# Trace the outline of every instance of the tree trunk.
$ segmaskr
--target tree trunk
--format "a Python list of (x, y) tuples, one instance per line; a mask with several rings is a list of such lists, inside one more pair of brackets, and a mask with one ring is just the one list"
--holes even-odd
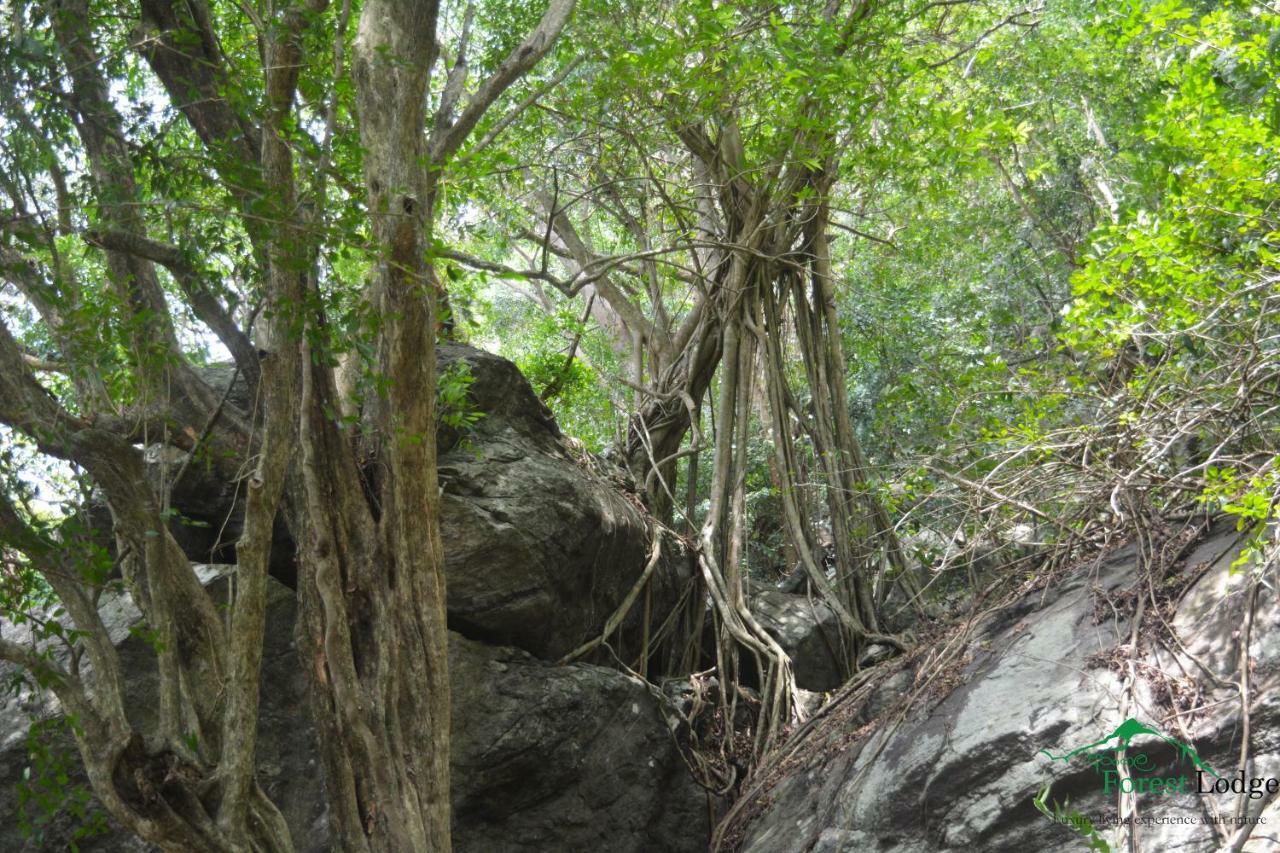
[(366, 494), (351, 444), (328, 415), (337, 404), (331, 370), (313, 360), (304, 335), (303, 419), (299, 522), (307, 543), (300, 567), (300, 647), (312, 666), (312, 705), (318, 726), (334, 831), (340, 848), (347, 852), (446, 853), (450, 848), (449, 781), (450, 718), (444, 583), (435, 446), (435, 344), (437, 283), (425, 258), (432, 218), (430, 183), (425, 165), (425, 108), (428, 77), (435, 50), (436, 3), (372, 0), (363, 7), (356, 36), (353, 68), (368, 201), (379, 256), (373, 277), (371, 300), (382, 318), (377, 367), (387, 393), (371, 403), (377, 461), (376, 503)]

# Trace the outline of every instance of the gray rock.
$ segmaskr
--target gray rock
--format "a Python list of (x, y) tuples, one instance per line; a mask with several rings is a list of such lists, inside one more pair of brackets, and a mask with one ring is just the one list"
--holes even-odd
[(759, 592), (752, 600), (751, 609), (756, 619), (790, 656), (797, 686), (812, 691), (830, 691), (841, 685), (845, 679), (845, 669), (841, 662), (838, 618), (828, 605), (816, 598), (777, 591)]
[[(1084, 761), (1054, 762), (1039, 750), (1061, 754), (1103, 738), (1123, 721), (1121, 678), (1103, 660), (1129, 637), (1128, 612), (1118, 598), (1138, 577), (1133, 549), (1125, 549), (1096, 566), (1086, 567), (987, 621), (946, 676), (952, 682), (918, 698), (912, 711), (897, 723), (914, 683), (914, 671), (899, 668), (871, 693), (875, 709), (830, 710), (810, 739), (813, 749), (759, 796), (760, 807), (744, 828), (742, 850), (764, 853), (811, 851), (1076, 851), (1084, 848), (1081, 835), (1049, 821), (1032, 806), (1032, 798), (1048, 781), (1053, 783), (1050, 800), (1066, 800), (1081, 814), (1105, 818), (1116, 813), (1116, 795), (1102, 793), (1102, 777)], [(1185, 559), (1181, 570), (1190, 576), (1209, 566), (1182, 598), (1173, 624), (1188, 651), (1225, 681), (1233, 681), (1245, 597), (1243, 580), (1228, 570), (1240, 547), (1234, 532), (1218, 530)], [(1239, 758), (1240, 713), (1233, 687), (1216, 688), (1187, 656), (1158, 651), (1137, 664), (1148, 675), (1158, 666), (1186, 689), (1198, 682), (1197, 714), (1183, 714), (1188, 738), (1203, 760), (1230, 775)], [(1263, 590), (1252, 633), (1251, 776), (1280, 775), (1280, 600)], [(1212, 827), (1198, 822), (1210, 798), (1189, 794), (1138, 796), (1138, 814), (1154, 824), (1140, 827), (1138, 849), (1145, 851), (1209, 851), (1220, 847)], [(1181, 740), (1164, 682), (1143, 679), (1127, 714)], [(1196, 775), (1170, 744), (1152, 736), (1138, 736), (1130, 749), (1147, 755), (1155, 769), (1142, 775)], [(1236, 795), (1209, 795), (1221, 814), (1234, 814)], [(1275, 827), (1259, 827), (1252, 849), (1273, 849), (1265, 836)], [(854, 736), (872, 710), (880, 719), (869, 734)], [(1248, 815), (1259, 814), (1266, 800), (1247, 800)], [(1116, 837), (1106, 826), (1101, 833), (1114, 846)], [(1098, 590), (1117, 604), (1114, 611)]]
[[(608, 668), (585, 664), (557, 667), (514, 648), (493, 647), (450, 634), (453, 730), (452, 759), (455, 850), (481, 853), (512, 851), (703, 851), (710, 833), (706, 796), (690, 776), (669, 728), (666, 703), (640, 682)], [(318, 852), (330, 849), (322, 778), (305, 701), (305, 680), (292, 643), (295, 597), (286, 587), (271, 584), (259, 738), (259, 778), (285, 815), (298, 850)], [(28, 764), (25, 736), (28, 715), (51, 715), (57, 708), (49, 698), (27, 692), (0, 705), (0, 851), (62, 850), (80, 822), (62, 814), (47, 829), (41, 844), (24, 837), (20, 829), (17, 786)], [(105, 607), (126, 674), (128, 704), (138, 726), (149, 726), (156, 704), (154, 662), (147, 644), (127, 634), (138, 615), (125, 595)], [(83, 851), (141, 851), (149, 848), (110, 825), (108, 832), (80, 842)], [(72, 771), (78, 766), (73, 744), (64, 736), (54, 741), (55, 750), (70, 750)], [(0, 678), (12, 678), (14, 670), (0, 667)], [(217, 583), (226, 572), (204, 572)], [(5, 636), (13, 636), (13, 626), (5, 625)], [(70, 784), (83, 778), (73, 771)]]
[[(473, 379), (467, 405), (484, 416), (465, 435), (447, 427), (440, 430), (438, 466), (442, 490), (441, 525), (445, 549), (450, 627), (477, 640), (520, 647), (544, 658), (556, 659), (597, 634), (644, 570), (651, 539), (645, 515), (625, 494), (608, 467), (597, 467), (575, 457), (550, 413), (512, 361), (466, 346), (449, 343), (438, 348), (437, 368), (443, 373), (465, 363)], [(242, 509), (237, 502), (237, 486), (198, 461), (188, 467), (173, 492), (172, 505), (182, 516), (170, 526), (187, 555), (197, 562), (235, 562), (234, 545), (242, 530)], [(651, 582), (651, 612), (665, 615), (694, 575), (689, 554), (676, 536), (664, 531), (661, 563)], [(271, 567), (273, 576), (291, 586), (295, 581), (294, 548), (284, 523), (276, 528)], [(152, 474), (171, 482), (186, 454), (151, 448)], [(622, 629), (630, 651), (636, 650), (642, 607), (636, 607)], [(210, 383), (224, 386), (231, 380), (231, 368), (205, 368)], [(228, 403), (248, 403), (242, 380), (233, 387)], [(108, 530), (111, 522), (100, 505), (95, 514), (97, 527)]]
[(703, 851), (709, 838), (707, 795), (692, 780), (669, 730), (663, 701), (638, 680), (602, 667), (585, 664), (559, 667), (539, 661), (516, 649), (492, 648), (455, 636), (450, 656), (454, 724), (453, 791), (455, 849), (488, 853), (524, 851)]
[[(440, 369), (465, 361), (473, 374), (470, 401), (484, 415), (464, 441), (446, 449), (442, 441), (439, 469), (443, 491), (441, 524), (445, 547), (450, 627), (476, 639), (521, 647), (543, 658), (557, 658), (596, 635), (644, 570), (651, 539), (644, 515), (603, 472), (573, 458), (551, 416), (513, 363), (483, 351), (457, 345), (440, 347)], [(675, 535), (663, 536), (662, 561), (653, 581), (652, 612), (666, 614), (693, 573), (689, 555)], [(635, 607), (624, 627), (638, 627), (642, 608)]]
[(867, 668), (890, 658), (894, 653), (894, 649), (890, 646), (884, 644), (874, 643), (869, 645), (864, 649), (859, 657), (858, 666), (861, 668)]

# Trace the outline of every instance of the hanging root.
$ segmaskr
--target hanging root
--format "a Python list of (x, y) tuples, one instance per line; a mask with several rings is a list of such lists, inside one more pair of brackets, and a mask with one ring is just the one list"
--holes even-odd
[[(644, 571), (606, 622), (600, 634), (562, 657), (558, 663), (563, 665), (579, 659), (604, 644), (621, 626), (642, 592), (647, 588), (654, 573), (661, 560), (661, 547), (662, 527), (656, 522), (651, 522), (652, 533), (649, 554)], [(648, 635), (648, 623), (646, 619), (645, 630)], [(642, 654), (648, 654), (645, 648)]]
[[(740, 595), (731, 595), (710, 548), (704, 532), (703, 546), (699, 555), (699, 563), (721, 631), (717, 632), (717, 656), (722, 676), (728, 671), (736, 674), (736, 667), (722, 665), (737, 660), (736, 643), (754, 654), (761, 676), (760, 685), (761, 705), (756, 722), (755, 751), (759, 753), (770, 747), (792, 721), (798, 707), (798, 698), (789, 656), (756, 620)], [(729, 679), (725, 677), (721, 698), (722, 703), (729, 703), (730, 720), (737, 695), (729, 696)]]

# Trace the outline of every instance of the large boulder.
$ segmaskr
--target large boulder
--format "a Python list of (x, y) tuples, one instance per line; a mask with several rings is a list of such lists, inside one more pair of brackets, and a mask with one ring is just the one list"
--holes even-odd
[(673, 738), (666, 701), (640, 681), (606, 668), (587, 664), (557, 666), (537, 660), (521, 650), (486, 646), (454, 636), (450, 651), (454, 729), (452, 765), (455, 849), (480, 853), (552, 851), (705, 851), (710, 832), (708, 795), (693, 780)]
[[(644, 571), (652, 539), (646, 516), (605, 471), (573, 453), (545, 407), (513, 362), (460, 344), (441, 346), (437, 365), (442, 372), (464, 363), (473, 377), (468, 401), (483, 416), (462, 440), (442, 447), (438, 465), (443, 492), (441, 522), (445, 551), (450, 627), (476, 639), (518, 646), (544, 658), (556, 658), (596, 635)], [(660, 562), (651, 582), (651, 612), (667, 613), (692, 575), (692, 563), (682, 543), (672, 535), (662, 536)], [(638, 625), (642, 608), (636, 607), (624, 628)]]
[(768, 590), (754, 594), (750, 605), (756, 619), (790, 656), (796, 685), (809, 691), (830, 691), (840, 686), (845, 680), (846, 674), (841, 655), (839, 621), (834, 611), (820, 599), (807, 595)]
[[(1117, 795), (1105, 790), (1108, 750), (1097, 765), (1073, 750), (1090, 745), (1117, 746), (1116, 730), (1132, 717), (1157, 733), (1134, 733), (1126, 756), (1136, 777), (1188, 778), (1189, 792), (1137, 794), (1138, 851), (1209, 851), (1223, 845), (1205, 814), (1234, 815), (1240, 794), (1199, 794), (1196, 759), (1229, 779), (1238, 769), (1243, 721), (1239, 693), (1239, 647), (1247, 600), (1245, 576), (1230, 569), (1242, 546), (1234, 531), (1219, 528), (1193, 548), (1164, 583), (1148, 586), (1132, 546), (1077, 571), (992, 616), (951, 654), (941, 642), (934, 648), (945, 660), (923, 656), (884, 663), (879, 680), (836, 701), (794, 745), (783, 767), (750, 792), (733, 835), (742, 850), (769, 853), (849, 851), (1073, 851), (1085, 848), (1085, 836), (1044, 816), (1032, 800), (1049, 783), (1048, 808), (1056, 801), (1093, 820), (1102, 839), (1118, 843), (1111, 824), (1117, 813)], [(1280, 600), (1264, 586), (1254, 615), (1250, 646), (1249, 777), (1280, 776)], [(1144, 622), (1141, 649), (1131, 665), (1138, 676), (1133, 692), (1125, 691), (1134, 602), (1152, 595), (1173, 613), (1168, 634), (1159, 618)], [(1266, 818), (1244, 850), (1272, 850), (1280, 799), (1264, 795), (1244, 800), (1245, 816)]]
[[(442, 492), (441, 522), (446, 560), (449, 626), (471, 638), (520, 647), (546, 659), (556, 659), (596, 635), (642, 574), (651, 546), (651, 522), (608, 465), (597, 465), (562, 436), (553, 417), (512, 361), (459, 343), (437, 348), (437, 370), (442, 374), (465, 369), (471, 376), (466, 405), (480, 419), (465, 432), (445, 427), (440, 430), (438, 467)], [(199, 459), (183, 468), (186, 453), (153, 445), (146, 452), (153, 476), (170, 484), (181, 470), (170, 502), (178, 514), (170, 528), (188, 555), (197, 562), (234, 562), (234, 544), (243, 529), (238, 484)], [(679, 538), (664, 529), (659, 564), (650, 581), (650, 611), (662, 615), (672, 608), (694, 573), (689, 554)], [(292, 543), (283, 524), (278, 525), (272, 555), (272, 575), (292, 586), (296, 574)], [(225, 387), (233, 380), (231, 368), (206, 368), (206, 377), (213, 385)], [(240, 379), (227, 395), (227, 405), (252, 405)], [(636, 607), (622, 627), (625, 636), (637, 637), (642, 608)], [(96, 513), (99, 526), (110, 525), (103, 506)]]
[[(710, 835), (706, 795), (689, 774), (669, 726), (666, 701), (638, 680), (606, 668), (587, 664), (555, 666), (514, 648), (488, 646), (451, 633), (449, 652), (452, 690), (452, 784), (455, 850), (481, 853), (512, 851), (701, 851)], [(317, 747), (305, 704), (305, 677), (293, 648), (294, 595), (274, 582), (270, 588), (259, 736), (259, 778), (287, 819), (297, 849), (314, 853), (331, 849)], [(31, 766), (25, 738), (31, 717), (50, 719), (56, 709), (49, 697), (23, 689), (0, 699), (0, 851), (63, 850), (84, 821), (66, 813), (56, 815), (36, 841), (22, 833), (17, 788)], [(102, 610), (122, 656), (129, 709), (137, 726), (150, 727), (157, 704), (154, 659), (147, 643), (129, 633), (139, 616), (126, 595), (109, 599)], [(74, 746), (64, 732), (45, 743), (53, 772), (72, 771), (57, 787), (80, 785)], [(77, 842), (83, 851), (142, 851), (150, 848), (120, 831), (108, 819), (105, 832)], [(226, 569), (201, 568), (220, 596)], [(19, 638), (22, 626), (2, 625), (6, 638)], [(29, 817), (43, 814), (40, 801), (24, 806)], [(14, 669), (1, 665), (0, 679), (14, 680)]]

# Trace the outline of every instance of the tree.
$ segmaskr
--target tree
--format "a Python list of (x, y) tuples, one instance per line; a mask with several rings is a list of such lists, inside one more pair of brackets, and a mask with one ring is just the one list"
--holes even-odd
[[(100, 491), (112, 513), (117, 564), (155, 640), (162, 696), (155, 733), (135, 730), (123, 709), (120, 665), (96, 607), (111, 568), (69, 560), (75, 525), (51, 521), (10, 494), (0, 508), (4, 550), (64, 607), (70, 625), (56, 633), (70, 657), (0, 639), (0, 656), (20, 664), (56, 693), (69, 714), (93, 791), (122, 826), (166, 850), (290, 850), (288, 827), (255, 780), (255, 739), (272, 523), (282, 511), (298, 543), (299, 646), (308, 668), (335, 839), (345, 851), (449, 850), (449, 708), (445, 606), (435, 466), (435, 343), (441, 287), (433, 268), (437, 201), (451, 161), (493, 107), (548, 51), (572, 14), (573, 0), (552, 0), (524, 38), (481, 60), (479, 81), (471, 77), (474, 7), (446, 15), (436, 2), (287, 3), (259, 12), (238, 4), (144, 0), (130, 19), (83, 0), (21, 7), (9, 27), (5, 123), (17, 129), (6, 158), (3, 273), (15, 292), (0, 328), (0, 422)], [(221, 616), (170, 532), (169, 481), (152, 488), (140, 444), (172, 444), (229, 479), (243, 469), (245, 517), (229, 611)], [(335, 373), (344, 342), (334, 322), (356, 331), (364, 360), (363, 414), (343, 421)], [(239, 410), (194, 364), (213, 334), (251, 389), (252, 410)], [(446, 74), (434, 79), (446, 30), (457, 38)]]
[[(434, 0), (142, 1), (123, 10), (97, 0), (18, 3), (0, 33), (0, 478), (0, 608), (37, 626), (34, 646), (0, 638), (0, 653), (60, 696), (95, 793), (123, 826), (170, 850), (289, 850), (288, 827), (255, 780), (255, 732), (272, 528), (282, 518), (298, 543), (298, 644), (306, 666), (337, 843), (347, 850), (447, 850), (449, 842), (447, 629), (435, 462), (437, 336), (455, 329), (511, 337), (552, 405), (573, 405), (598, 444), (607, 438), (656, 522), (681, 528), (699, 563), (678, 614), (648, 614), (636, 671), (716, 672), (718, 695), (720, 730), (709, 780), (725, 791), (796, 722), (789, 657), (751, 610), (752, 493), (769, 497), (790, 564), (838, 616), (834, 645), (851, 673), (872, 644), (911, 645), (892, 617), (1009, 526), (1028, 527), (1058, 565), (1120, 535), (1138, 534), (1152, 555), (1156, 517), (1215, 502), (1258, 531), (1275, 515), (1275, 15), (1235, 1), (1203, 13), (1169, 0), (1098, 10), (1098, 3), (812, 2), (785, 5), (697, 0), (583, 5), (578, 39), (560, 41), (573, 0), (442, 5)], [(174, 538), (176, 490), (199, 473), (238, 485), (245, 518), (227, 610), (216, 606)], [(123, 705), (120, 665), (98, 612), (102, 594), (125, 586), (142, 609), (161, 684), (157, 729), (138, 731)], [(486, 327), (473, 316), (489, 277), (533, 308)], [(104, 501), (113, 520), (110, 548), (96, 540), (81, 502)], [(941, 554), (909, 553), (902, 535), (946, 529)], [(983, 597), (990, 588), (974, 569), (958, 585)], [(621, 607), (645, 600), (642, 578)]]
[[(840, 644), (851, 670), (871, 642), (902, 643), (880, 629), (879, 614), (893, 584), (909, 582), (905, 559), (851, 420), (829, 233), (839, 226), (860, 234), (844, 207), (863, 208), (870, 188), (848, 180), (845, 164), (864, 152), (885, 162), (882, 122), (922, 71), (949, 66), (1001, 27), (1021, 22), (1026, 13), (953, 14), (952, 4), (825, 3), (766, 10), (747, 4), (675, 3), (637, 9), (635, 28), (619, 34), (603, 30), (597, 36), (613, 48), (580, 83), (560, 89), (537, 121), (559, 142), (550, 175), (532, 163), (494, 205), (522, 240), (523, 270), (457, 255), (458, 260), (591, 301), (582, 317), (593, 315), (625, 342), (617, 351), (632, 397), (620, 452), (655, 515), (667, 521), (683, 508), (683, 525), (699, 534), (705, 581), (722, 631), (713, 655), (723, 679), (735, 682), (739, 656), (753, 656), (768, 698), (756, 732), (761, 746), (786, 724), (790, 690), (785, 657), (751, 616), (744, 574), (748, 448), (765, 445), (789, 543), (809, 581), (839, 614), (843, 628)], [(829, 582), (815, 524), (819, 515), (830, 521), (837, 569)], [(695, 519), (698, 460), (712, 457), (707, 513)], [(688, 460), (686, 495), (678, 495), (678, 462)]]

